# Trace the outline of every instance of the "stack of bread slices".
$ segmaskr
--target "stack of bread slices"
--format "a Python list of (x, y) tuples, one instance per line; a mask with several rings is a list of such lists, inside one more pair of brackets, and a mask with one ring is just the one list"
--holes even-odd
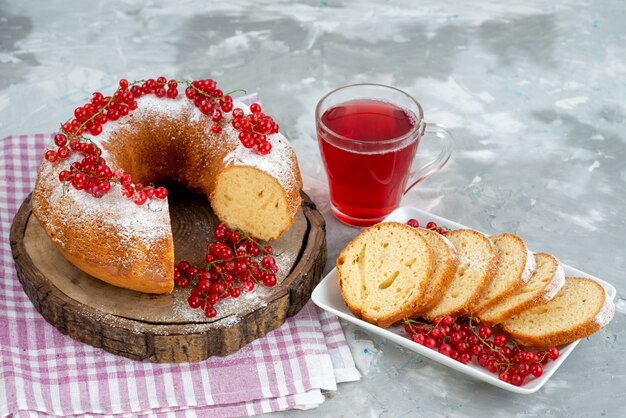
[(592, 279), (565, 277), (563, 267), (555, 257), (546, 253), (531, 253), (521, 238), (512, 234), (504, 233), (490, 237), (474, 230), (462, 229), (447, 232), (445, 236), (428, 229), (418, 228), (395, 222), (379, 223), (363, 231), (343, 250), (337, 260), (338, 281), (344, 301), (355, 316), (381, 327), (387, 327), (406, 318), (422, 317), (428, 320), (448, 315), (453, 317), (472, 316), (489, 325), (498, 325), (521, 345), (542, 348), (569, 343), (597, 332), (613, 318), (615, 306), (603, 287)]

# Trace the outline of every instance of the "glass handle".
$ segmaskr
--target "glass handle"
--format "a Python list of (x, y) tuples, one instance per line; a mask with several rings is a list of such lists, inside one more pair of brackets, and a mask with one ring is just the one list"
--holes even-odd
[(428, 137), (433, 139), (433, 137), (441, 141), (442, 148), (439, 154), (432, 160), (411, 172), (409, 179), (409, 184), (403, 193), (405, 194), (417, 184), (426, 178), (439, 170), (447, 163), (451, 156), (453, 148), (453, 137), (442, 125), (431, 123), (427, 123), (422, 140)]

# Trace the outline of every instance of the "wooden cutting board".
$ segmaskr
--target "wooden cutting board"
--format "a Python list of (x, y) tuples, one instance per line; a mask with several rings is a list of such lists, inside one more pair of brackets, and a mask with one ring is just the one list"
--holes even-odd
[[(216, 306), (218, 317), (207, 319), (201, 309), (192, 310), (187, 303), (190, 289), (177, 288), (169, 295), (150, 295), (116, 287), (89, 276), (67, 261), (57, 249), (31, 212), (30, 196), (23, 202), (12, 224), (10, 241), (19, 280), (33, 304), (46, 320), (63, 333), (77, 340), (138, 361), (146, 359), (157, 363), (201, 361), (211, 356), (226, 356), (281, 325), (287, 317), (295, 315), (309, 299), (313, 289), (320, 279), (326, 259), (325, 221), (307, 195), (302, 192), (303, 204), (294, 224), (282, 237), (271, 243), (280, 270), (277, 285), (271, 288), (257, 285), (255, 290), (236, 299), (230, 298), (221, 300)], [(186, 191), (172, 189), (169, 198), (176, 262), (187, 260), (196, 265), (203, 265), (206, 245), (212, 236), (217, 221), (206, 198)]]

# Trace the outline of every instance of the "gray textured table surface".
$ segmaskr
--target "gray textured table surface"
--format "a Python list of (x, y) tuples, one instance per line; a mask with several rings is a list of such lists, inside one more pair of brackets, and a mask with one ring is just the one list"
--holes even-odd
[(391, 84), (413, 94), (424, 106), (427, 120), (446, 124), (457, 139), (453, 158), (444, 170), (421, 184), (404, 201), (488, 233), (507, 231), (522, 235), (531, 249), (552, 252), (564, 262), (609, 281), (617, 287), (617, 314), (608, 328), (582, 342), (542, 390), (531, 396), (518, 396), (474, 380), (346, 324), (345, 330), (363, 378), (360, 382), (343, 384), (316, 410), (289, 412), (295, 416), (611, 416), (626, 416), (626, 365), (624, 343), (626, 336), (626, 163), (626, 6), (623, 1), (523, 1), (518, 7), (501, 2), (447, 2), (375, 1), (326, 1), (164, 2), (150, 1), (50, 2), (0, 1), (0, 135), (53, 131), (92, 90), (111, 88), (119, 77), (134, 79), (160, 75), (181, 78), (215, 77), (223, 86), (257, 91), (298, 151), (307, 189), (328, 219), (329, 269), (340, 249), (359, 231), (339, 224), (329, 213), (328, 196), (314, 132), (313, 106), (326, 91), (344, 84), (367, 81)]

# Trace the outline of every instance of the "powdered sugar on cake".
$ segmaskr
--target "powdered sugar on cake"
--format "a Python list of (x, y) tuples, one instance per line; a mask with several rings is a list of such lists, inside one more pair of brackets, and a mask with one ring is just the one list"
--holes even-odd
[(52, 164), (43, 164), (41, 168), (41, 181), (47, 183), (46, 187), (50, 192), (48, 199), (51, 204), (62, 207), (63, 211), (55, 212), (56, 218), (54, 223), (50, 223), (50, 227), (56, 229), (56, 235), (51, 238), (64, 247), (62, 229), (55, 228), (56, 222), (63, 224), (69, 224), (78, 220), (84, 223), (99, 224), (105, 216), (108, 224), (114, 226), (118, 233), (118, 238), (123, 242), (141, 238), (149, 248), (151, 242), (155, 242), (169, 235), (169, 212), (167, 201), (155, 199), (143, 206), (138, 206), (131, 200), (121, 196), (121, 185), (112, 183), (112, 190), (98, 199), (85, 192), (63, 184), (58, 181), (58, 172), (69, 167), (72, 162), (78, 161), (82, 158), (76, 154), (71, 154), (69, 158), (63, 163), (64, 167), (57, 167)]
[(523, 284), (528, 283), (536, 267), (536, 262), (534, 257), (534, 253), (528, 249), (524, 242), (524, 248), (526, 252), (526, 258), (523, 271), (521, 276), (521, 280)]
[(548, 286), (549, 287), (543, 297), (545, 301), (553, 299), (564, 285), (565, 283), (565, 272), (563, 267), (561, 263), (557, 260), (557, 266), (552, 280)]
[(456, 249), (454, 245), (445, 236), (440, 234), (441, 238), (443, 238), (441, 241), (446, 245), (452, 258), (458, 260), (458, 254)]
[(605, 295), (605, 299), (604, 303), (602, 307), (594, 319), (595, 322), (602, 327), (605, 327), (610, 321), (613, 317), (615, 312), (615, 305), (613, 301), (609, 296), (606, 290), (603, 287)]

